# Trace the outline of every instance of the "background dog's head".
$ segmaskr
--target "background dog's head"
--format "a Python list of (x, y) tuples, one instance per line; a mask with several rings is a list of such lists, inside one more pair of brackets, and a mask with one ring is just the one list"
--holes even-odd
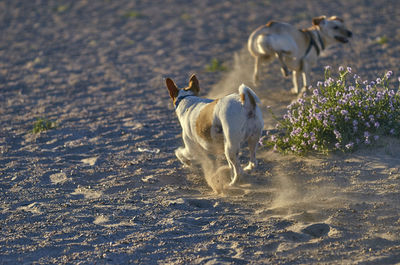
[(189, 80), (189, 82), (188, 87), (181, 89), (178, 88), (172, 79), (168, 78), (166, 80), (166, 85), (169, 91), (170, 96), (173, 101), (173, 104), (176, 105), (176, 100), (177, 102), (178, 97), (183, 97), (187, 95), (190, 96), (188, 95), (198, 96), (198, 95), (200, 91), (199, 82), (196, 76), (193, 74)]
[(352, 32), (345, 27), (343, 19), (340, 18), (336, 16), (332, 16), (328, 18), (325, 16), (321, 16), (319, 17), (315, 17), (312, 21), (314, 26), (319, 27), (320, 31), (325, 38), (330, 39), (327, 41), (336, 41), (342, 43), (347, 43), (352, 36)]

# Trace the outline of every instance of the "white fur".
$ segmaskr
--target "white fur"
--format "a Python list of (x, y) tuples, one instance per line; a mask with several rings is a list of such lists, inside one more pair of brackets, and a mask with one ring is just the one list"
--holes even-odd
[(318, 55), (315, 47), (313, 47), (306, 53), (310, 43), (309, 37), (305, 31), (310, 32), (320, 51), (329, 46), (340, 41), (346, 43), (351, 36), (351, 32), (344, 27), (342, 20), (336, 17), (327, 18), (323, 16), (313, 19), (313, 27), (302, 31), (289, 24), (280, 22), (273, 22), (258, 28), (250, 35), (248, 42), (248, 49), (252, 56), (255, 57), (254, 82), (258, 84), (259, 78), (259, 73), (261, 64), (269, 62), (278, 57), (283, 75), (287, 77), (289, 69), (293, 71), (293, 87), (291, 91), (296, 94), (299, 93), (299, 88), (298, 79), (300, 72), (303, 79), (303, 86), (301, 91), (304, 91), (309, 85), (308, 74), (312, 65), (316, 62)]
[[(250, 149), (250, 161), (245, 170), (252, 170), (256, 165), (256, 150), (262, 131), (264, 125), (261, 111), (258, 106), (252, 106), (248, 93), (251, 94), (256, 102), (260, 104), (260, 101), (254, 92), (248, 86), (240, 85), (238, 94), (231, 94), (219, 99), (215, 106), (212, 114), (211, 141), (207, 141), (196, 132), (196, 121), (205, 105), (213, 101), (194, 96), (187, 97), (182, 100), (176, 108), (176, 113), (182, 128), (182, 135), (184, 143), (184, 147), (178, 148), (175, 153), (179, 160), (185, 165), (191, 165), (191, 161), (195, 161), (205, 154), (224, 154), (231, 169), (231, 181), (230, 185), (234, 185), (237, 181), (242, 171), (238, 157), (238, 155), (241, 143), (247, 141)], [(180, 89), (177, 98), (192, 93), (192, 91)], [(245, 94), (244, 105), (242, 103), (240, 94)]]

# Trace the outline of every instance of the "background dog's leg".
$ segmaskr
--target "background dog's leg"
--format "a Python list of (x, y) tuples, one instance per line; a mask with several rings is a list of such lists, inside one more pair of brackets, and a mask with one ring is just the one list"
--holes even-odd
[(258, 56), (256, 56), (255, 59), (255, 64), (254, 68), (253, 81), (255, 85), (258, 85), (259, 81), (259, 73), (261, 62), (261, 58)]
[(255, 63), (253, 79), (254, 85), (259, 85), (260, 81), (259, 74), (261, 70), (261, 66), (264, 64), (268, 63), (274, 59), (274, 57), (269, 55), (261, 55), (263, 56), (259, 56), (255, 57)]
[(303, 71), (305, 72), (302, 72), (303, 86), (301, 90), (301, 93), (305, 92), (308, 88), (309, 85), (308, 80), (308, 76), (307, 72)]
[(276, 52), (276, 57), (277, 57), (279, 62), (281, 66), (281, 71), (283, 76), (286, 77), (289, 75), (289, 71), (286, 65), (283, 60), (283, 54), (284, 52), (282, 51), (280, 52)]
[(259, 135), (258, 137), (250, 137), (248, 140), (249, 151), (250, 155), (250, 159), (248, 164), (244, 169), (245, 171), (249, 171), (253, 170), (256, 166), (257, 165), (256, 156), (256, 151), (258, 143), (259, 138), (260, 139)]
[(291, 93), (296, 94), (298, 93), (298, 72), (294, 70), (293, 69), (292, 78), (293, 84), (293, 88), (291, 89)]

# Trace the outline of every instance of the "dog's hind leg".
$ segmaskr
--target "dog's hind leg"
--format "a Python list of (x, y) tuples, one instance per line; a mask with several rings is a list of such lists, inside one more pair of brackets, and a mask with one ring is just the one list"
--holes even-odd
[(286, 65), (283, 60), (283, 54), (288, 53), (284, 51), (280, 51), (275, 53), (277, 54), (275, 55), (278, 59), (279, 62), (281, 66), (281, 71), (283, 76), (286, 77), (289, 75), (289, 71), (287, 66)]
[(241, 167), (239, 162), (238, 159), (239, 146), (232, 145), (231, 143), (226, 142), (225, 145), (225, 155), (228, 163), (231, 170), (231, 181), (229, 185), (232, 186), (237, 182), (239, 177), (241, 174)]
[(255, 62), (253, 78), (253, 83), (256, 85), (258, 85), (259, 81), (259, 74), (261, 63), (261, 58), (258, 56), (255, 57)]
[(256, 166), (257, 164), (256, 155), (256, 151), (259, 139), (260, 139), (259, 135), (253, 137), (250, 137), (248, 140), (249, 154), (250, 152), (250, 159), (248, 164), (244, 169), (245, 171), (249, 171), (253, 170)]
[(258, 85), (260, 80), (259, 75), (261, 68), (262, 64), (264, 64), (270, 62), (273, 58), (273, 56), (267, 55), (261, 55), (255, 57), (255, 64), (254, 68), (253, 81), (255, 85)]

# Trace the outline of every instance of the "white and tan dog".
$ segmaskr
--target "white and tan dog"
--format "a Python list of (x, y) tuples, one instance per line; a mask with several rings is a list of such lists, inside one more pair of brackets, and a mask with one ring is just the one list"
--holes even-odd
[(299, 93), (298, 77), (301, 72), (303, 80), (303, 87), (301, 91), (304, 92), (309, 85), (308, 76), (311, 64), (315, 63), (318, 56), (325, 48), (335, 43), (347, 43), (352, 34), (343, 24), (343, 20), (335, 16), (330, 17), (320, 16), (312, 20), (313, 26), (307, 29), (299, 30), (290, 24), (272, 21), (260, 27), (253, 31), (248, 40), (248, 50), (255, 59), (254, 78), (256, 84), (259, 80), (259, 73), (261, 64), (272, 61), (274, 58), (278, 58), (281, 68), (282, 73), (285, 77), (289, 75), (289, 69), (293, 71), (293, 87), (291, 92), (297, 94)]
[(229, 185), (234, 185), (242, 173), (242, 169), (238, 157), (240, 146), (246, 140), (250, 151), (250, 160), (245, 170), (252, 170), (256, 165), (256, 150), (262, 131), (264, 125), (261, 111), (258, 106), (259, 99), (253, 91), (248, 87), (242, 84), (239, 88), (239, 94), (231, 94), (219, 99), (214, 100), (201, 98), (198, 95), (200, 90), (199, 83), (195, 75), (190, 78), (188, 87), (180, 90), (170, 78), (166, 78), (166, 84), (174, 104), (176, 113), (182, 128), (182, 135), (184, 143), (184, 147), (177, 148), (175, 152), (177, 157), (184, 165), (189, 166), (200, 157), (198, 152), (215, 155), (224, 154), (231, 170), (231, 181)]

